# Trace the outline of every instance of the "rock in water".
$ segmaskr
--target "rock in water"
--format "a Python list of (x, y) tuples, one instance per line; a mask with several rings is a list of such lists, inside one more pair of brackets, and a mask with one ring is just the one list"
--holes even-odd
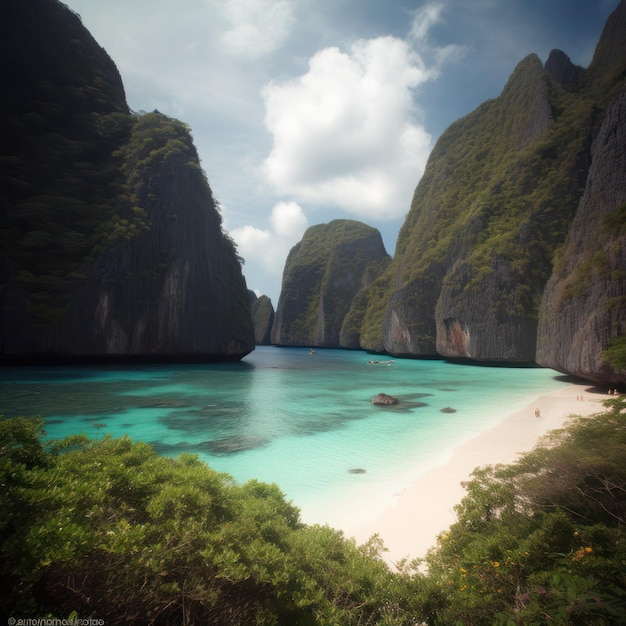
[(384, 393), (380, 393), (372, 398), (372, 404), (375, 405), (386, 406), (399, 404), (399, 400), (394, 397)]

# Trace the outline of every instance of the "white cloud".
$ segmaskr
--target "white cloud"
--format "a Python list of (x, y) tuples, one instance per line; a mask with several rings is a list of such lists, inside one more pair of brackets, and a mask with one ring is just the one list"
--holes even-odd
[(440, 21), (442, 12), (444, 8), (442, 4), (428, 4), (415, 11), (409, 37), (419, 41), (427, 40), (428, 33), (432, 26)]
[(279, 202), (273, 208), (269, 220), (271, 229), (263, 229), (248, 225), (229, 231), (237, 245), (238, 253), (245, 259), (247, 267), (256, 264), (261, 266), (269, 273), (280, 276), (282, 273), (288, 252), (301, 238), (308, 225), (307, 219), (301, 207), (296, 202)]
[(268, 182), (277, 193), (293, 196), (301, 201), (335, 206), (366, 219), (396, 219), (406, 213), (415, 187), (422, 173), (431, 148), (431, 137), (418, 122), (414, 96), (418, 86), (438, 75), (440, 64), (459, 51), (453, 48), (439, 48), (427, 45), (427, 30), (440, 19), (441, 7), (433, 4), (416, 13), (410, 33), (406, 40), (390, 36), (357, 41), (345, 52), (335, 47), (324, 48), (312, 56), (306, 74), (293, 79), (268, 83), (263, 90), (266, 111), (265, 124), (273, 139), (272, 150), (263, 165), (263, 172)]
[(287, 37), (294, 23), (292, 0), (227, 0), (217, 6), (222, 6), (222, 13), (231, 26), (223, 34), (221, 40), (228, 50), (239, 56), (254, 59), (271, 53), (280, 47)]
[(275, 234), (283, 238), (293, 240), (299, 239), (306, 228), (308, 224), (307, 219), (301, 207), (296, 202), (278, 202), (275, 206), (269, 219)]
[(424, 6), (414, 12), (412, 24), (408, 38), (414, 48), (419, 51), (421, 55), (431, 60), (429, 77), (434, 79), (439, 77), (441, 67), (449, 62), (459, 60), (469, 52), (466, 47), (455, 44), (451, 44), (444, 46), (436, 46), (431, 44), (429, 34), (432, 27), (442, 21), (442, 16), (445, 6), (441, 3), (432, 3)]

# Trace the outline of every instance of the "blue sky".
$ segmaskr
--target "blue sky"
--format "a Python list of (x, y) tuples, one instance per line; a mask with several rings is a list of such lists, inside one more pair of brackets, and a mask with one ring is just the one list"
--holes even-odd
[(578, 65), (588, 66), (606, 19), (620, 0), (106, 0), (66, 0), (69, 7), (81, 15), (84, 25), (114, 60), (122, 76), (129, 105), (134, 111), (155, 109), (188, 123), (214, 195), (221, 205), (225, 225), (246, 262), (243, 269), (249, 287), (278, 303), (283, 266), (289, 249), (300, 240), (306, 227), (339, 218), (359, 219), (381, 230), (388, 252), (393, 255), (396, 238), (433, 144), (447, 127), (486, 100), (498, 96), (517, 63), (532, 52), (545, 61), (551, 49), (560, 48)]

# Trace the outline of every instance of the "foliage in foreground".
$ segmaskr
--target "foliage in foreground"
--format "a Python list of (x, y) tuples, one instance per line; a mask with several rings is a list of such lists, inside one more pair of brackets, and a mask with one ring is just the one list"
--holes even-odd
[(189, 454), (173, 459), (158, 456), (149, 445), (131, 442), (128, 438), (91, 441), (79, 436), (42, 447), (40, 421), (20, 418), (0, 421), (0, 527), (2, 546), (0, 565), (0, 608), (8, 615), (52, 614), (63, 618), (75, 611), (82, 617), (94, 616), (116, 624), (180, 624), (197, 623), (239, 625), (272, 624), (414, 624), (411, 594), (404, 589), (411, 577), (394, 575), (378, 557), (379, 547), (375, 540), (360, 547), (329, 527), (302, 525), (298, 509), (287, 502), (276, 486), (253, 481), (240, 486)]
[(622, 624), (626, 611), (626, 400), (617, 397), (606, 402), (607, 412), (592, 418), (577, 418), (566, 430), (554, 432), (541, 446), (512, 465), (477, 469), (467, 486), (468, 495), (457, 508), (458, 519), (427, 557), (428, 574), (417, 573), (409, 564), (392, 573), (380, 558), (382, 547), (376, 538), (361, 547), (329, 527), (306, 526), (276, 486), (252, 481), (241, 487), (188, 454), (174, 459), (159, 457), (150, 446), (123, 438), (92, 442), (81, 436), (43, 445), (40, 421), (21, 418), (0, 421), (0, 610), (10, 615), (52, 614), (63, 617), (75, 611), (82, 617), (100, 617), (111, 623), (156, 624), (418, 624), (442, 625), (523, 624)]
[(626, 623), (626, 401), (620, 397), (605, 402), (608, 412), (593, 418), (577, 418), (566, 430), (552, 432), (538, 448), (514, 464), (476, 469), (467, 487), (468, 495), (457, 508), (458, 522), (439, 537), (438, 549), (431, 552), (428, 558), (432, 603), (437, 605), (435, 624), (577, 624), (582, 625)]

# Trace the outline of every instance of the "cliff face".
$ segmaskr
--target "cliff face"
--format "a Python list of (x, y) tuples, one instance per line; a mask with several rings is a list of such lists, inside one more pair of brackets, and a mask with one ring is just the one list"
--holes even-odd
[(623, 82), (626, 71), (626, 5), (623, 1), (608, 21), (589, 69), (577, 68), (562, 51), (553, 50), (544, 67), (534, 54), (520, 62), (498, 99), (488, 101), (450, 127), (438, 140), (415, 192), (410, 211), (400, 232), (395, 256), (387, 271), (372, 285), (362, 304), (361, 347), (402, 356), (433, 356), (499, 362), (535, 362), (598, 381), (624, 381), (623, 366), (607, 363), (605, 349), (623, 350), (625, 298), (624, 275), (624, 213), (625, 155)]
[(262, 295), (257, 298), (256, 294), (250, 291), (250, 297), (253, 323), (255, 335), (255, 341), (256, 345), (269, 345), (271, 342), (271, 333), (273, 325), (275, 313), (271, 300), (268, 296)]
[(546, 138), (554, 122), (549, 75), (537, 57), (532, 54), (519, 64), (499, 98), (488, 102), (453, 125), (442, 135), (431, 155), (423, 177), (415, 192), (411, 208), (399, 235), (396, 254), (388, 275), (388, 305), (382, 317), (382, 344), (385, 350), (396, 355), (429, 356), (436, 355), (490, 361), (530, 361), (534, 358), (537, 306), (550, 270), (550, 251), (565, 238), (570, 178), (560, 171), (558, 178), (540, 180), (550, 168), (565, 169), (550, 152)]
[(246, 287), (234, 246), (221, 230), (221, 220), (186, 126), (157, 112), (139, 117), (129, 115), (117, 69), (72, 12), (54, 0), (13, 0), (3, 6), (2, 56), (11, 92), (2, 100), (3, 119), (8, 126), (2, 153), (10, 156), (0, 164), (5, 182), (1, 196), (3, 250), (0, 259), (0, 288), (1, 358), (7, 361), (19, 358), (76, 359), (239, 359), (255, 347)]
[[(599, 130), (594, 135), (590, 153), (591, 162), (583, 194), (569, 232), (566, 244), (557, 257), (554, 271), (546, 287), (540, 309), (537, 360), (540, 364), (601, 383), (626, 383), (626, 369), (606, 358), (605, 352), (614, 341), (623, 346), (626, 335), (626, 91), (623, 84), (600, 121)], [(608, 22), (590, 70), (598, 75), (625, 74), (626, 66), (626, 5), (622, 4)]]
[[(305, 233), (302, 240), (290, 251), (284, 268), (282, 287), (272, 332), (272, 343), (283, 345), (307, 345), (323, 347), (358, 347), (358, 340), (344, 324), (357, 294), (377, 277), (389, 261), (379, 231), (354, 220), (336, 220), (329, 223), (310, 227)], [(344, 343), (340, 340), (343, 331)]]
[(154, 112), (143, 116), (135, 122), (130, 141), (123, 149), (128, 195), (136, 201), (133, 211), (141, 221), (134, 232), (125, 224), (121, 224), (122, 232), (113, 244), (98, 257), (85, 284), (80, 285), (74, 294), (63, 333), (55, 332), (58, 352), (71, 353), (77, 351), (73, 319), (79, 324), (85, 310), (94, 311), (95, 325), (90, 336), (82, 341), (81, 352), (127, 355), (150, 355), (188, 357), (238, 358), (253, 349), (253, 335), (247, 291), (234, 248), (221, 232), (221, 221), (187, 129), (183, 125)]

